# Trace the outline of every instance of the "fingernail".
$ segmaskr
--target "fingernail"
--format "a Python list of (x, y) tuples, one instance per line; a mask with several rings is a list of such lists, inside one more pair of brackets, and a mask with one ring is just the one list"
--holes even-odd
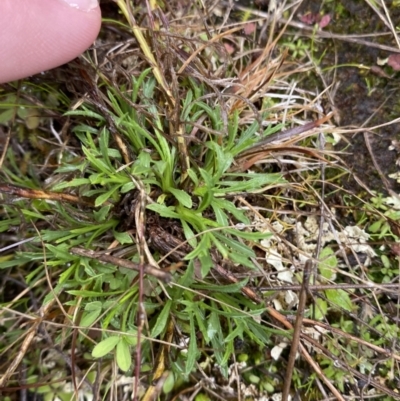
[(74, 8), (76, 8), (83, 11), (90, 11), (98, 7), (99, 3), (98, 0), (63, 0), (65, 3)]

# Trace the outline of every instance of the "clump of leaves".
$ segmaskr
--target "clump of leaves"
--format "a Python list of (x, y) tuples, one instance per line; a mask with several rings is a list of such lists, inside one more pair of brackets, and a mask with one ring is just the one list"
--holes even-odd
[[(229, 364), (235, 352), (235, 341), (246, 339), (262, 347), (269, 343), (272, 329), (257, 320), (264, 310), (244, 297), (240, 291), (250, 279), (232, 283), (226, 277), (220, 276), (221, 285), (209, 280), (210, 272), (216, 265), (223, 271), (239, 266), (243, 269), (254, 269), (254, 245), (270, 235), (257, 230), (247, 213), (236, 205), (234, 196), (284, 184), (285, 180), (277, 173), (231, 172), (235, 156), (258, 140), (260, 127), (257, 121), (244, 128), (239, 127), (238, 112), (232, 112), (227, 121), (227, 135), (221, 137), (218, 133), (224, 130), (221, 106), (211, 107), (203, 98), (205, 88), (189, 78), (179, 117), (186, 137), (197, 121), (202, 120), (211, 133), (204, 135), (204, 141), (193, 140), (189, 147), (190, 167), (185, 171), (175, 141), (163, 133), (169, 127), (156, 102), (156, 80), (150, 68), (132, 79), (129, 97), (109, 87), (101, 100), (109, 106), (105, 116), (92, 104), (85, 103), (65, 115), (78, 121), (72, 131), (81, 144), (81, 154), (74, 147), (63, 150), (60, 164), (54, 171), (46, 191), (37, 190), (34, 182), (27, 180), (23, 182), (31, 201), (7, 202), (2, 206), (1, 231), (9, 231), (11, 227), (22, 227), (27, 242), (21, 251), (10, 254), (0, 261), (0, 268), (23, 267), (29, 271), (25, 282), (33, 288), (47, 278), (50, 290), (42, 301), (47, 310), (59, 304), (65, 322), (59, 338), (72, 335), (71, 325), (79, 328), (76, 337), (81, 349), (89, 349), (93, 358), (102, 358), (103, 363), (114, 358), (121, 371), (133, 373), (132, 355), (137, 351), (144, 363), (140, 367), (142, 373), (148, 370), (155, 354), (170, 351), (170, 366), (176, 377), (187, 378), (194, 373), (196, 364), (209, 360), (207, 370), (216, 362), (223, 376), (227, 377)], [(171, 282), (160, 283), (156, 277), (142, 275), (128, 267), (105, 262), (102, 257), (106, 252), (142, 267), (146, 264), (173, 272)], [(8, 156), (9, 164), (2, 172), (7, 177), (18, 177), (18, 166), (10, 149)], [(8, 184), (2, 187), (15, 195), (21, 189)], [(264, 136), (272, 132), (267, 128), (260, 133)], [(157, 340), (170, 344), (157, 346)], [(180, 341), (172, 341), (173, 332)], [(146, 316), (145, 321), (138, 320), (138, 316)], [(77, 247), (81, 254), (74, 252)]]
[[(132, 384), (134, 393), (149, 399), (164, 393), (178, 393), (189, 381), (198, 383), (205, 378), (217, 378), (223, 385), (237, 381), (256, 388), (260, 396), (281, 390), (282, 359), (275, 344), (292, 335), (292, 326), (284, 314), (292, 314), (290, 302), (282, 313), (271, 308), (253, 290), (269, 275), (254, 268), (261, 259), (264, 267), (267, 239), (280, 208), (296, 217), (280, 220), (287, 227), (302, 220), (301, 213), (315, 214), (320, 190), (318, 171), (314, 177), (303, 159), (311, 155), (326, 163), (321, 155), (288, 142), (288, 148), (260, 146), (260, 141), (282, 129), (283, 124), (275, 123), (299, 112), (290, 110), (291, 98), (284, 99), (282, 77), (275, 96), (263, 97), (278, 68), (286, 69), (281, 59), (274, 63), (267, 49), (255, 60), (246, 59), (249, 68), (236, 84), (204, 72), (204, 62), (208, 57), (217, 70), (227, 72), (223, 59), (227, 56), (215, 42), (206, 43), (204, 35), (195, 40), (160, 31), (152, 19), (151, 35), (145, 38), (124, 2), (117, 2), (128, 23), (120, 23), (125, 35), (129, 29), (136, 39), (133, 64), (114, 64), (112, 73), (97, 64), (92, 72), (87, 64), (68, 83), (80, 98), (63, 114), (63, 136), (55, 135), (60, 145), (40, 166), (32, 162), (24, 175), (13, 148), (8, 150), (2, 170), (4, 201), (0, 208), (0, 232), (8, 234), (0, 261), (0, 268), (10, 271), (4, 294), (24, 293), (2, 298), (7, 307), (0, 341), (2, 356), (15, 361), (6, 372), (7, 380), (25, 356), (27, 385), (36, 384), (39, 376), (50, 374), (54, 366), (38, 363), (48, 349), (56, 351), (51, 359), (63, 372), (67, 363), (73, 380), (61, 386), (64, 377), (54, 376), (52, 383), (40, 383), (39, 393), (66, 398), (78, 393), (79, 381), (91, 394), (115, 395), (128, 377), (144, 378)], [(302, 334), (301, 341), (322, 351), (314, 357), (325, 377), (344, 394), (347, 384), (347, 371), (361, 380), (371, 375), (375, 365), (368, 360), (378, 351), (387, 356), (383, 347), (399, 335), (395, 324), (380, 313), (358, 327), (355, 317), (361, 293), (345, 288), (327, 288), (312, 297), (315, 302), (305, 315), (325, 331), (320, 343), (311, 339), (321, 333)], [(326, 243), (318, 255), (318, 284), (342, 283), (335, 277), (357, 277), (357, 268), (342, 267), (336, 245)], [(393, 211), (386, 207), (369, 229), (376, 239), (387, 239)], [(394, 277), (394, 264), (381, 257), (386, 269), (380, 277), (378, 263), (367, 272), (374, 282), (387, 282)], [(316, 376), (296, 369), (292, 377), (297, 389), (315, 387)], [(295, 249), (280, 231), (280, 254), (294, 258), (306, 255), (308, 251)], [(282, 165), (295, 166), (293, 153), (301, 155), (295, 169), (285, 167), (285, 177), (295, 178), (299, 185), (291, 187), (279, 172)], [(394, 358), (379, 364), (381, 378), (390, 374)], [(289, 330), (280, 329), (265, 320), (266, 311)], [(282, 305), (281, 291), (269, 288), (271, 300)], [(1, 117), (9, 125), (13, 114), (7, 110)], [(40, 336), (38, 349), (31, 351), (35, 334)], [(16, 103), (13, 95), (6, 95), (5, 101)], [(101, 380), (112, 373), (117, 380)], [(365, 212), (376, 214), (377, 205)], [(272, 149), (277, 152), (277, 157), (269, 158)], [(27, 320), (35, 322), (26, 331)], [(341, 250), (349, 244), (339, 241)], [(209, 399), (202, 392), (197, 399)], [(113, 60), (108, 53), (105, 64)], [(286, 260), (284, 270), (292, 268)], [(241, 373), (235, 380), (232, 371)], [(306, 189), (312, 180), (313, 190)], [(354, 338), (356, 330), (362, 339)]]

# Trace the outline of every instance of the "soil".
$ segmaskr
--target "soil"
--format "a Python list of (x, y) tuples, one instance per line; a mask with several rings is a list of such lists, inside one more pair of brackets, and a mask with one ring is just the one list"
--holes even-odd
[[(337, 65), (342, 66), (323, 74), (327, 84), (337, 85), (331, 106), (338, 115), (341, 127), (365, 128), (387, 123), (397, 118), (400, 112), (400, 93), (398, 89), (400, 73), (387, 66), (378, 66), (379, 60), (386, 60), (393, 52), (359, 43), (359, 44), (337, 39), (318, 38), (314, 45), (317, 44), (316, 60), (321, 57), (321, 70)], [(396, 150), (388, 150), (393, 141), (400, 141), (400, 124), (396, 123), (371, 131), (360, 132), (346, 136), (336, 147), (336, 151), (344, 151), (343, 158), (352, 173), (348, 175), (347, 181), (343, 181), (343, 185), (350, 190), (356, 186), (355, 175), (370, 189), (380, 193), (386, 193), (390, 190), (400, 192), (400, 184), (394, 179), (388, 178), (389, 174), (396, 173), (399, 169), (396, 162), (399, 157), (400, 147)], [(331, 21), (322, 31), (342, 35), (359, 35), (389, 33), (383, 36), (360, 38), (376, 45), (384, 45), (396, 49), (395, 39), (377, 13), (363, 0), (320, 1), (304, 0), (298, 10), (294, 20), (300, 23), (301, 17), (309, 13), (315, 16), (330, 15)], [(306, 89), (316, 89), (322, 92), (325, 88), (317, 76), (299, 77), (301, 86)], [(238, 4), (268, 12), (269, 0), (239, 0)], [(400, 26), (400, 8), (388, 4), (390, 17), (394, 27)], [(300, 30), (295, 27), (292, 34), (305, 40)], [(368, 68), (357, 68), (361, 65)], [(304, 31), (304, 36), (309, 37)]]
[[(378, 61), (386, 59), (393, 53), (375, 47), (334, 39), (323, 39), (321, 48), (325, 53), (322, 60), (321, 69), (336, 65), (361, 65), (374, 68), (367, 70), (355, 67), (340, 67), (335, 69), (335, 78), (332, 73), (326, 73), (327, 83), (339, 83), (334, 97), (334, 107), (338, 110), (341, 126), (362, 127), (370, 127), (386, 123), (398, 117), (400, 109), (400, 93), (398, 89), (400, 73), (387, 66), (378, 67)], [(396, 123), (369, 132), (366, 136), (361, 132), (345, 137), (337, 146), (337, 150), (345, 151), (343, 158), (352, 171), (371, 189), (384, 194), (389, 189), (399, 193), (400, 185), (393, 179), (387, 177), (399, 170), (396, 161), (399, 155), (396, 150), (389, 150), (392, 141), (400, 140), (400, 124)], [(304, 15), (308, 12), (330, 14), (331, 22), (322, 30), (338, 34), (355, 35), (388, 32), (388, 29), (373, 9), (367, 6), (366, 1), (351, 1), (347, 0), (326, 3), (313, 1), (304, 1), (299, 9), (298, 16)], [(371, 42), (396, 48), (396, 43), (392, 35), (362, 38)], [(394, 7), (388, 11), (395, 27), (400, 25), (400, 9)], [(354, 184), (354, 180), (351, 178), (342, 184), (350, 189)], [(387, 181), (387, 186), (378, 172), (373, 159)], [(369, 141), (371, 153), (368, 149), (366, 141)]]

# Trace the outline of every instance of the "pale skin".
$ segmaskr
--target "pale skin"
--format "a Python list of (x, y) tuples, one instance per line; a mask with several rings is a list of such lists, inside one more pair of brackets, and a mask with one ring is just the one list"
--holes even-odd
[(0, 83), (12, 81), (30, 76), (56, 67), (74, 59), (89, 47), (95, 40), (100, 29), (101, 19), (101, 12), (96, 0), (0, 0)]

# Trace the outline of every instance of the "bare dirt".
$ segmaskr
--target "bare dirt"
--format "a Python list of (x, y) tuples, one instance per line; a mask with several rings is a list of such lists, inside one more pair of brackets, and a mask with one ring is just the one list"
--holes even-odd
[[(387, 123), (399, 117), (400, 109), (399, 72), (386, 65), (378, 66), (379, 62), (388, 58), (393, 52), (378, 48), (382, 45), (396, 48), (396, 43), (388, 28), (374, 10), (364, 1), (345, 1), (332, 2), (323, 6), (322, 2), (304, 1), (299, 10), (299, 17), (307, 12), (331, 15), (331, 22), (322, 30), (341, 35), (352, 35), (389, 33), (383, 36), (360, 38), (372, 44), (351, 43), (345, 40), (323, 38), (319, 53), (325, 52), (321, 66), (322, 70), (337, 65), (334, 77), (332, 72), (326, 74), (328, 84), (338, 85), (333, 97), (334, 105), (338, 112), (341, 126), (358, 127), (370, 127)], [(398, 172), (396, 161), (399, 156), (396, 150), (389, 150), (392, 141), (400, 140), (400, 124), (396, 123), (371, 131), (366, 131), (345, 136), (335, 149), (345, 151), (343, 158), (352, 171), (371, 189), (384, 194), (389, 189), (399, 192), (400, 186), (394, 179), (389, 179), (388, 175)], [(391, 20), (395, 27), (400, 25), (400, 8), (388, 5)], [(354, 184), (354, 180), (350, 177), (342, 184), (350, 189)], [(368, 68), (357, 68), (361, 65)], [(381, 170), (382, 176), (377, 172)]]

